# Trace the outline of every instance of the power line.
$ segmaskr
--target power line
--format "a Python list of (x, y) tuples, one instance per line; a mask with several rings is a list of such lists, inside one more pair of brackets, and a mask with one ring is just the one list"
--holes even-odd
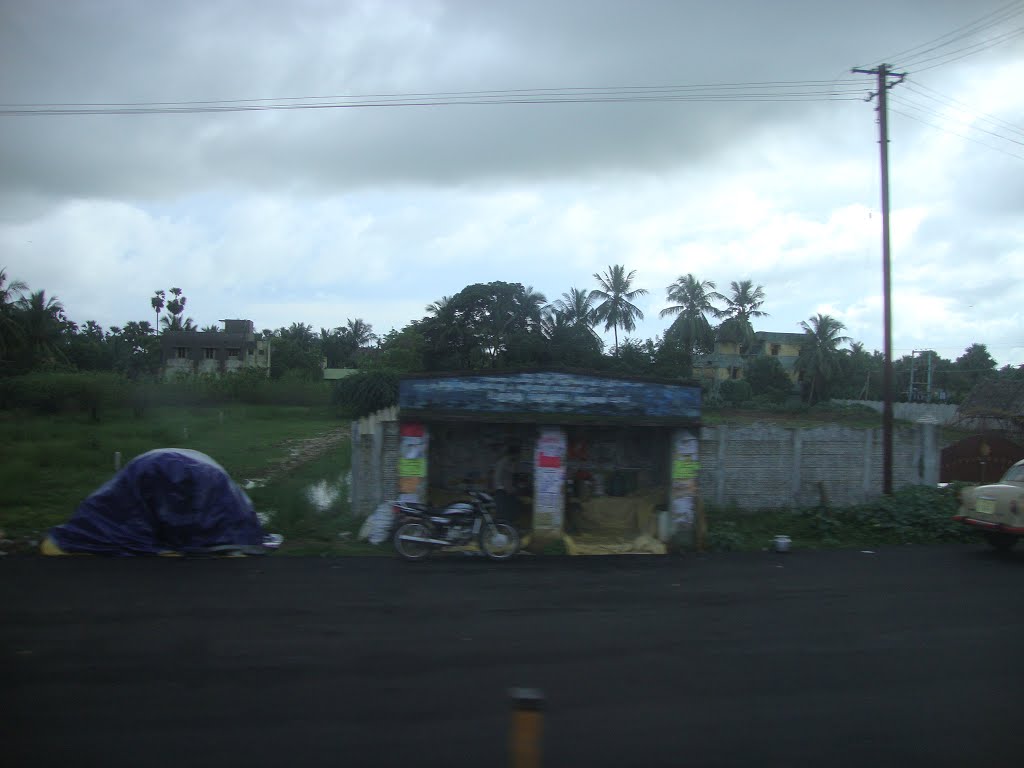
[(944, 94), (921, 83), (907, 79), (904, 84), (918, 96), (932, 100), (941, 105), (964, 112), (978, 120), (1024, 136), (1024, 128), (992, 115), (981, 112), (964, 102)]
[[(934, 57), (920, 61), (910, 66), (914, 68), (918, 64), (925, 63), (940, 58), (946, 59), (930, 66), (912, 70), (918, 73), (922, 72), (957, 61), (1021, 36), (1024, 32), (1023, 26), (994, 38), (951, 52), (940, 57)], [(955, 52), (961, 54), (954, 56)]]
[(512, 89), (423, 92), (413, 92), (393, 94), (346, 94), (291, 96), (260, 98), (141, 102), (58, 102), (36, 103), (0, 103), (0, 107), (122, 107), (216, 105), (226, 104), (280, 102), (292, 101), (439, 98), (480, 97), (511, 95), (562, 95), (635, 92), (681, 92), (699, 90), (764, 89), (784, 87), (830, 87), (837, 83), (857, 84), (859, 80), (851, 78), (839, 80), (753, 81), (729, 83), (640, 85), (626, 86), (574, 86), (554, 88)]
[[(905, 106), (942, 119), (948, 119), (948, 115), (942, 112), (936, 110), (927, 105), (916, 102), (904, 95), (899, 95), (895, 100)], [(1017, 145), (1024, 147), (1024, 141), (1007, 136), (970, 123), (964, 123), (964, 127), (970, 130), (975, 130)]]
[(92, 103), (42, 103), (0, 104), (0, 116), (75, 115), (199, 114), (204, 113), (431, 106), (477, 106), (507, 104), (566, 104), (570, 103), (703, 102), (829, 101), (856, 100), (862, 92), (852, 79), (837, 84), (831, 81), (779, 81), (658, 86), (633, 86), (589, 88), (538, 89), (366, 95), (361, 96), (283, 97), (275, 99), (239, 99), (212, 101)]
[(981, 145), (1015, 158), (1020, 160), (1024, 160), (1024, 155), (1014, 153), (1005, 150), (987, 142), (985, 142), (930, 122), (898, 109), (893, 108), (891, 111), (902, 116), (933, 128), (950, 134)]
[(940, 36), (884, 58), (883, 61), (901, 61), (901, 67), (908, 67), (913, 59), (959, 41), (979, 32), (983, 31), (1024, 13), (1024, 2), (1020, 0), (1013, 1), (977, 19)]

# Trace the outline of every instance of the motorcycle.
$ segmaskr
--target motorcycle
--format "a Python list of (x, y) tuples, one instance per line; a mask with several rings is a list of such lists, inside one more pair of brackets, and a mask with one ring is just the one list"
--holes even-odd
[(393, 502), (393, 510), (398, 521), (393, 537), (393, 543), (398, 554), (408, 560), (423, 560), (434, 550), (467, 545), (476, 540), (482, 553), (493, 560), (504, 560), (516, 555), (520, 546), (520, 535), (514, 526), (495, 518), (496, 505), (493, 497), (486, 493), (471, 490), (469, 494), (471, 501), (454, 503), (439, 510), (418, 502)]

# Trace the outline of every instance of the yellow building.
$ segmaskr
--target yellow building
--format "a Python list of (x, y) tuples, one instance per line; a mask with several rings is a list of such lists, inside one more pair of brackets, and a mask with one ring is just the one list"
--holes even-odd
[(756, 332), (754, 341), (745, 355), (741, 353), (739, 344), (735, 342), (716, 342), (713, 353), (696, 357), (693, 366), (693, 374), (707, 389), (713, 389), (721, 382), (727, 380), (736, 380), (744, 378), (747, 364), (758, 356), (767, 355), (777, 358), (795, 386), (800, 380), (800, 376), (795, 369), (795, 364), (805, 337), (803, 333)]

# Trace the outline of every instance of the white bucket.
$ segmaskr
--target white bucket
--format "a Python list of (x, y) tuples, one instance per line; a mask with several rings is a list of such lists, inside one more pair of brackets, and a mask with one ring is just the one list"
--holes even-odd
[(790, 537), (783, 535), (779, 535), (773, 538), (774, 551), (781, 553), (790, 552), (791, 541)]

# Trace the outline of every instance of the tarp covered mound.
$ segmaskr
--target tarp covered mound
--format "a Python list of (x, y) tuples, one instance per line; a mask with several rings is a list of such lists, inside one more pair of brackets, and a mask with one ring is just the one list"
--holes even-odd
[(263, 546), (264, 535), (250, 499), (231, 479), (227, 472), (207, 455), (189, 449), (159, 449), (142, 454), (131, 461), (109, 481), (83, 501), (69, 521), (52, 529), (43, 547), (45, 554), (91, 554), (124, 556), (167, 554), (260, 554), (266, 551)]

